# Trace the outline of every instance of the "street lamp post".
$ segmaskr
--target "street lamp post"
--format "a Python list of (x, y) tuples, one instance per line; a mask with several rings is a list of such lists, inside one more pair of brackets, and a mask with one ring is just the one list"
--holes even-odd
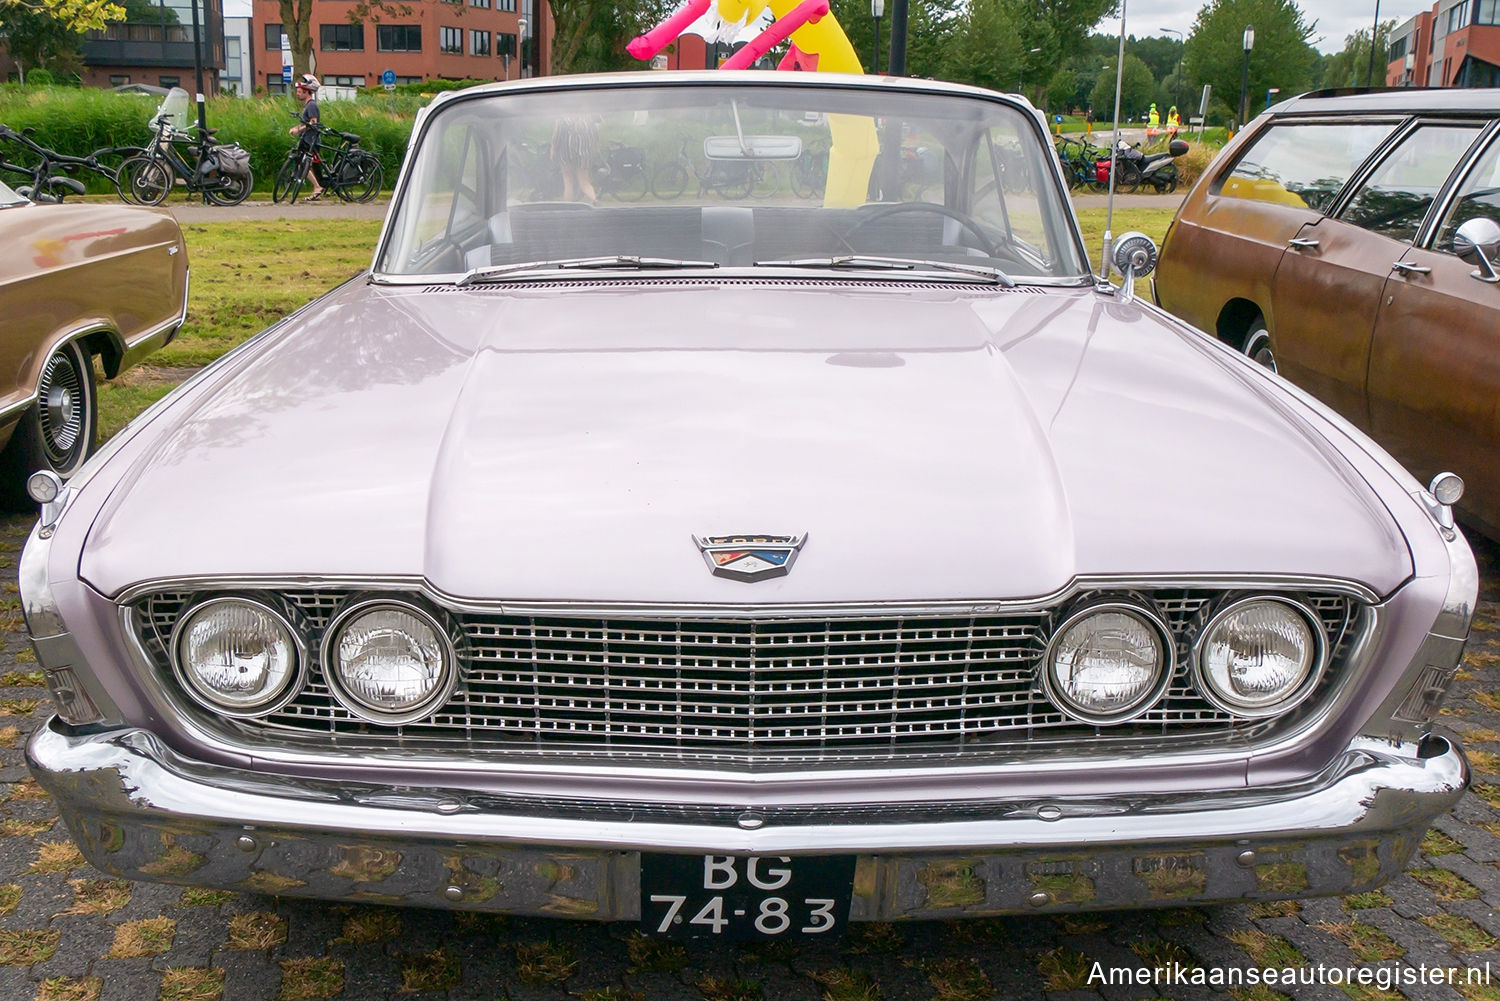
[(527, 36), (528, 19), (524, 16), (517, 18), (518, 32), (517, 44), (519, 52), (519, 71), (521, 78), (526, 78), (528, 74), (528, 59)]
[(1162, 28), (1158, 29), (1165, 34), (1176, 35), (1180, 44), (1179, 55), (1175, 76), (1177, 81), (1173, 92), (1174, 104), (1180, 107), (1182, 103), (1181, 98), (1181, 71), (1183, 58), (1185, 50), (1185, 37), (1182, 31), (1175, 29)]
[(1374, 61), (1379, 25), (1379, 0), (1376, 0), (1375, 7), (1374, 22), (1370, 42), (1369, 66), (1367, 72), (1367, 87), (1373, 87), (1373, 77)]
[(1251, 51), (1254, 44), (1255, 35), (1253, 26), (1246, 26), (1243, 36), (1243, 45), (1244, 57), (1242, 73), (1242, 83), (1240, 103), (1240, 122), (1241, 128), (1247, 122), (1249, 109), (1248, 98), (1248, 69)]
[(873, 50), (872, 73), (880, 74), (880, 20), (884, 11), (884, 0), (871, 0), (870, 8), (874, 25), (873, 34)]

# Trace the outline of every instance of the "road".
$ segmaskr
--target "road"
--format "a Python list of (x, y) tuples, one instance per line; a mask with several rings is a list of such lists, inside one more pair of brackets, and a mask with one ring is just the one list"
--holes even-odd
[[(1476, 546), (1485, 583), (1476, 631), (1444, 721), (1467, 738), (1478, 785), (1423, 843), (1423, 855), (1383, 890), (1350, 898), (1174, 910), (859, 926), (844, 940), (763, 945), (695, 944), (684, 947), (638, 938), (630, 926), (363, 907), (108, 880), (82, 862), (48, 798), (27, 778), (21, 747), (49, 710), (21, 626), (14, 585), (8, 585), (0, 631), (0, 963), (0, 1000), (11, 1001), (291, 1001), (327, 997), (361, 1001), (783, 1001), (1017, 1000), (1110, 1001), (1159, 995), (1188, 999), (1347, 1001), (1335, 986), (1240, 989), (1236, 995), (1190, 986), (1086, 989), (1091, 968), (1181, 964), (1220, 968), (1401, 961), (1415, 967), (1500, 966), (1500, 837), (1500, 690), (1495, 671), (1500, 662), (1500, 547), (1481, 540)], [(1500, 989), (1428, 985), (1403, 988), (1411, 1001), (1493, 1001)], [(0, 558), (13, 566), (29, 526), (26, 518), (0, 519)], [(1366, 991), (1348, 995), (1360, 1001), (1387, 996)]]

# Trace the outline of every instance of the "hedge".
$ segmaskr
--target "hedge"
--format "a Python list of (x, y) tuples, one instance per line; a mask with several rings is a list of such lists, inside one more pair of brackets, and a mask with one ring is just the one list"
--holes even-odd
[[(96, 149), (115, 146), (145, 145), (151, 136), (148, 125), (159, 100), (153, 97), (84, 88), (20, 86), (0, 84), (0, 121), (16, 130), (33, 127), (37, 143), (69, 155), (84, 155)], [(276, 172), (295, 140), (287, 132), (300, 105), (291, 97), (215, 98), (207, 101), (206, 120), (220, 141), (237, 142), (249, 151), (258, 189), (269, 190)], [(410, 133), (416, 110), (428, 100), (419, 96), (391, 95), (375, 92), (353, 101), (327, 101), (320, 104), (323, 123), (336, 129), (361, 135), (361, 147), (378, 154), (384, 168), (386, 190), (394, 182)], [(91, 190), (108, 191), (107, 182), (90, 182)]]

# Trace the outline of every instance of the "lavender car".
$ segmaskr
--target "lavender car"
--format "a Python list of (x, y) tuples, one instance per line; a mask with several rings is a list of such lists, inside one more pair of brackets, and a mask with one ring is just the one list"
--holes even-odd
[[(1463, 751), (1431, 724), (1466, 639), (1477, 588), (1475, 562), (1451, 520), (1455, 478), (1421, 487), (1355, 429), (1296, 389), (1133, 296), (1155, 250), (1138, 236), (1117, 245), (1120, 289), (1093, 277), (1042, 120), (1019, 99), (942, 83), (817, 75), (640, 73), (488, 86), (439, 97), (420, 118), (372, 267), (225, 357), (121, 432), (66, 486), (37, 477), (44, 512), (20, 565), (25, 615), (58, 712), (31, 740), (28, 760), (92, 864), (120, 876), (326, 898), (637, 922), (651, 935), (832, 936), (850, 921), (1142, 906), (1362, 891), (1401, 871), (1433, 818), (1454, 806), (1469, 778)], [(636, 170), (671, 181), (643, 192)]]

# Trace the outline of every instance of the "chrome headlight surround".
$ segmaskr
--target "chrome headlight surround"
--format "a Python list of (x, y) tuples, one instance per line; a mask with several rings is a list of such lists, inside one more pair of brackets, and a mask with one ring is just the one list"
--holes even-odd
[[(306, 676), (309, 653), (304, 630), (297, 625), (289, 612), (263, 597), (237, 594), (226, 594), (189, 602), (173, 626), (168, 645), (171, 665), (179, 685), (193, 701), (214, 713), (235, 718), (257, 718), (276, 712), (292, 700), (302, 689)], [(289, 636), (293, 650), (293, 662), (286, 678), (275, 690), (259, 702), (237, 705), (221, 702), (202, 689), (189, 668), (182, 662), (181, 647), (187, 625), (202, 611), (221, 604), (238, 604), (250, 606), (269, 615)]]
[[(1143, 602), (1123, 600), (1105, 600), (1086, 604), (1074, 610), (1053, 630), (1044, 655), (1041, 674), (1044, 691), (1050, 701), (1069, 717), (1090, 725), (1107, 726), (1129, 722), (1141, 716), (1160, 700), (1165, 693), (1176, 670), (1176, 641), (1170, 628), (1160, 615)], [(1062, 682), (1055, 676), (1057, 655), (1061, 641), (1071, 628), (1090, 616), (1109, 612), (1132, 616), (1154, 631), (1161, 651), (1155, 680), (1135, 702), (1117, 712), (1101, 713), (1080, 705), (1064, 693)]]
[[(452, 630), (438, 617), (415, 601), (400, 597), (367, 595), (353, 601), (340, 610), (324, 631), (320, 653), (324, 680), (333, 696), (344, 709), (359, 718), (380, 725), (398, 725), (424, 719), (432, 715), (451, 698), (458, 679), (458, 654)], [(341, 677), (337, 659), (339, 642), (347, 626), (360, 616), (383, 608), (390, 609), (413, 616), (431, 628), (439, 644), (442, 666), (439, 678), (429, 694), (415, 705), (395, 713), (364, 702), (351, 693)]]
[[(1242, 718), (1257, 719), (1278, 715), (1296, 707), (1310, 696), (1323, 676), (1328, 664), (1327, 638), (1320, 618), (1312, 608), (1302, 602), (1281, 594), (1252, 594), (1239, 597), (1218, 608), (1200, 631), (1193, 644), (1193, 660), (1195, 683), (1202, 697), (1221, 710)], [(1310, 634), (1313, 646), (1311, 663), (1305, 676), (1287, 697), (1270, 704), (1259, 706), (1245, 704), (1224, 693), (1212, 680), (1205, 662), (1206, 648), (1213, 633), (1231, 615), (1251, 604), (1276, 604), (1284, 606), (1300, 617)]]

